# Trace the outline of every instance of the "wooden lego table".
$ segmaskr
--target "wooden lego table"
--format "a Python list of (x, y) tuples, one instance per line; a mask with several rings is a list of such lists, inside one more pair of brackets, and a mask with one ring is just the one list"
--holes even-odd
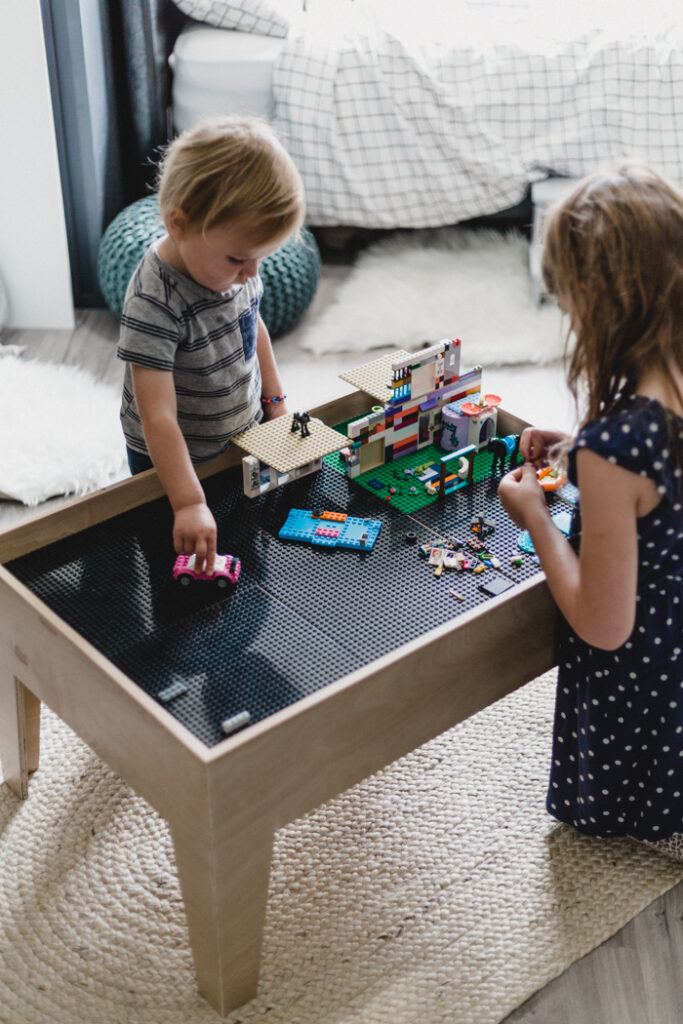
[[(256, 995), (274, 831), (544, 672), (553, 664), (554, 606), (541, 573), (313, 693), (212, 747), (204, 744), (8, 571), (3, 564), (161, 497), (157, 475), (151, 471), (41, 515), (0, 535), (0, 752), (5, 780), (23, 799), (29, 795), (29, 774), (38, 767), (40, 700), (44, 702), (168, 821), (173, 839), (199, 990), (222, 1015)], [(330, 426), (366, 412), (368, 397), (358, 392), (312, 411)], [(241, 453), (233, 450), (202, 467), (202, 477), (210, 476), (240, 461)], [(499, 433), (518, 432), (523, 423), (500, 410)]]

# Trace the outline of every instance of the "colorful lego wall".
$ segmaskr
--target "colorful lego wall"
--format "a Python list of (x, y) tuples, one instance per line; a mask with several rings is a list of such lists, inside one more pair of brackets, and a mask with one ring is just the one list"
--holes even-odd
[(482, 370), (479, 366), (460, 377), (459, 372), (461, 342), (457, 340), (440, 342), (428, 349), (392, 364), (391, 397), (384, 406), (375, 406), (369, 414), (349, 423), (347, 433), (353, 443), (347, 461), (347, 474), (353, 478), (375, 467), (410, 453), (438, 440), (442, 424), (442, 411), (445, 405), (479, 394), (481, 390)]

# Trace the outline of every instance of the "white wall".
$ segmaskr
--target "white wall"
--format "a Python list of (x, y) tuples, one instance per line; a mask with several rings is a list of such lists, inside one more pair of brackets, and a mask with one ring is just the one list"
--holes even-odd
[(0, 273), (9, 302), (8, 326), (26, 328), (71, 328), (74, 323), (68, 249), (39, 0), (0, 0), (0, 143), (2, 154), (0, 161)]

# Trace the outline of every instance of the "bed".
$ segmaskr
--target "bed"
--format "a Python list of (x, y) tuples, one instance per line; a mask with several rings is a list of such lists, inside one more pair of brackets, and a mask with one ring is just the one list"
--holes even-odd
[(185, 130), (205, 115), (231, 111), (255, 113), (274, 121), (299, 168), (306, 186), (309, 225), (375, 228), (419, 228), (452, 224), (502, 211), (521, 202), (531, 183), (551, 175), (575, 177), (627, 156), (644, 159), (681, 186), (683, 182), (683, 23), (669, 0), (656, 0), (642, 11), (579, 0), (565, 14), (548, 0), (393, 0), (308, 0), (305, 10), (294, 0), (173, 0), (189, 18), (176, 41), (170, 60), (173, 71), (172, 107), (175, 130)]

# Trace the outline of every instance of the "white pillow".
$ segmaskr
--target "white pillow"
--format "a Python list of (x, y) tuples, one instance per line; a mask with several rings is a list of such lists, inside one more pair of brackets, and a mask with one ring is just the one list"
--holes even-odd
[(293, 19), (302, 12), (302, 0), (174, 0), (175, 4), (183, 13), (192, 18), (219, 27), (283, 38), (287, 36)]

